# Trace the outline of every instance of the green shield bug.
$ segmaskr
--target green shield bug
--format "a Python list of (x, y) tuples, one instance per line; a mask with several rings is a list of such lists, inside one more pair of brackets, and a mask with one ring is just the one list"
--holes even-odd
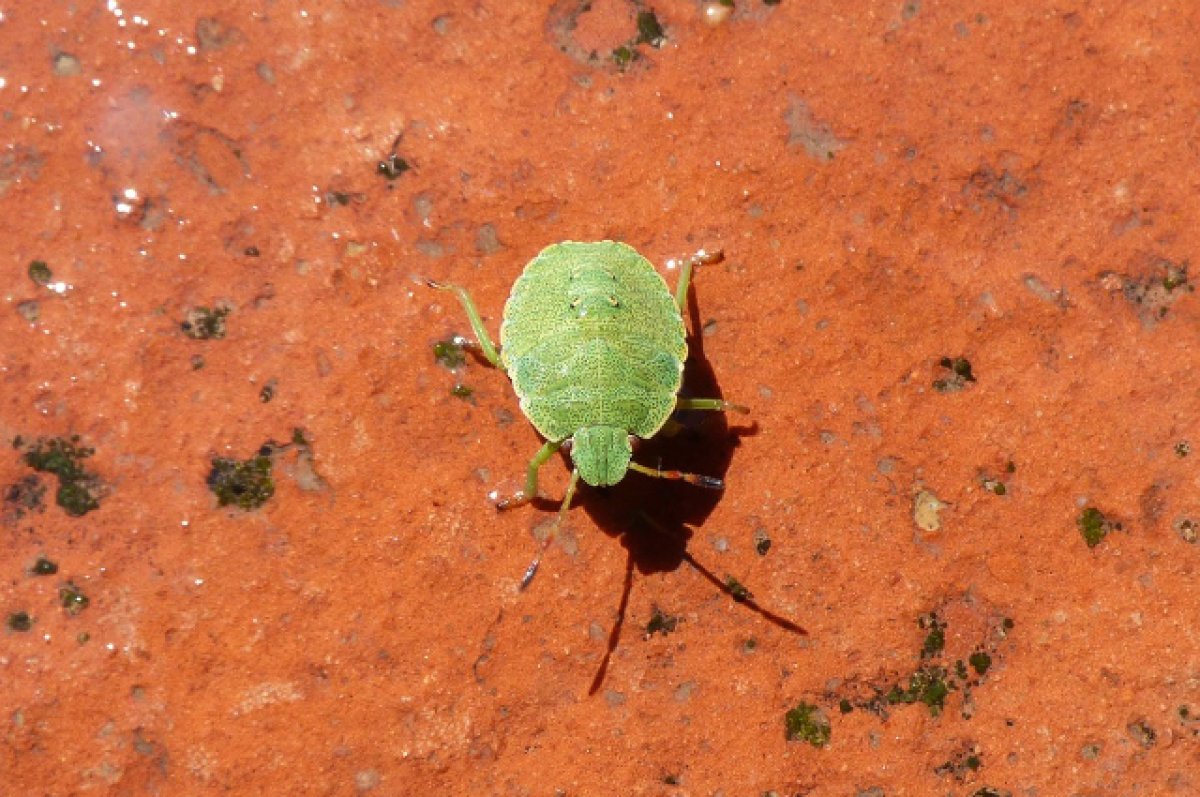
[(499, 350), (493, 345), (473, 300), (463, 287), (428, 281), (429, 286), (454, 292), (464, 307), (483, 358), (509, 375), (524, 413), (546, 442), (529, 463), (524, 490), (496, 504), (502, 510), (528, 503), (537, 495), (538, 469), (562, 447), (569, 451), (574, 466), (556, 521), (521, 581), (522, 590), (530, 583), (572, 500), (580, 479), (592, 486), (616, 485), (629, 470), (655, 477), (680, 480), (716, 490), (724, 487), (720, 478), (648, 467), (632, 461), (634, 438), (649, 439), (665, 427), (674, 411), (682, 409), (748, 412), (746, 408), (714, 398), (687, 398), (678, 396), (688, 349), (683, 314), (694, 266), (722, 262), (722, 253), (700, 253), (684, 262), (674, 296), (651, 263), (624, 242), (564, 242), (548, 246), (529, 262), (515, 283), (504, 308)]

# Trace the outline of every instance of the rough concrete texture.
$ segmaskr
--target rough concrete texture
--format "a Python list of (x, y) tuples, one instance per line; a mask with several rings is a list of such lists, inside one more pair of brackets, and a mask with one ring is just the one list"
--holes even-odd
[[(115, 0), (107, 3), (9, 3), (0, 14), (0, 437), (0, 544), (0, 781), (9, 795), (164, 794), (812, 795), (816, 797), (1192, 795), (1200, 793), (1200, 618), (1196, 598), (1200, 504), (1200, 318), (1190, 265), (1200, 243), (1196, 2), (735, 2), (732, 12), (689, 1), (187, 3)], [(748, 403), (750, 416), (684, 418), (684, 431), (640, 448), (638, 461), (725, 477), (724, 493), (632, 475), (610, 491), (584, 490), (528, 591), (516, 589), (567, 481), (563, 459), (543, 468), (543, 502), (500, 514), (491, 500), (515, 491), (538, 444), (502, 373), (436, 343), (470, 330), (454, 297), (426, 288), (428, 278), (469, 285), (494, 336), (509, 287), (530, 257), (552, 241), (626, 240), (662, 268), (702, 248), (724, 248), (727, 261), (697, 274), (688, 391)]]

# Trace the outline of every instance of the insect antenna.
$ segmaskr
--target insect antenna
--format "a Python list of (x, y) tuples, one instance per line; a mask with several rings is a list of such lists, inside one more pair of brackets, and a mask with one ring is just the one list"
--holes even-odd
[(691, 484), (711, 489), (720, 490), (724, 489), (724, 483), (722, 479), (716, 477), (673, 470), (665, 470), (647, 467), (631, 461), (628, 468), (651, 477), (675, 480), (681, 480)]

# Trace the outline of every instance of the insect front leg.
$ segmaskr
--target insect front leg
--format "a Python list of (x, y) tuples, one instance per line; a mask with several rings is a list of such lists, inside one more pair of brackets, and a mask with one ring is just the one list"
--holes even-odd
[(722, 249), (712, 253), (707, 253), (702, 250), (689, 258), (684, 264), (680, 274), (676, 289), (675, 302), (681, 314), (686, 313), (687, 297), (694, 267), (700, 265), (710, 265), (720, 263), (725, 259)]
[(529, 503), (537, 496), (538, 486), (538, 472), (541, 466), (547, 461), (560, 449), (564, 441), (547, 441), (530, 461), (527, 472), (525, 489), (508, 498), (499, 501), (496, 505), (498, 509), (505, 510), (513, 508)]
[(477, 340), (483, 356), (494, 366), (504, 370), (496, 349), (484, 325), (481, 317), (472, 299), (466, 289), (460, 286), (427, 280), (427, 285), (435, 289), (452, 291), (456, 294), (466, 312), (473, 332)]

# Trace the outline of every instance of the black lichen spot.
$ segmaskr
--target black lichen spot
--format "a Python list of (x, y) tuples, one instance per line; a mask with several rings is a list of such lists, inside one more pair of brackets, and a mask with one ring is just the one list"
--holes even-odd
[(935, 390), (944, 393), (958, 392), (964, 389), (968, 383), (972, 383), (976, 381), (970, 362), (966, 359), (961, 357), (943, 357), (939, 362), (939, 366), (950, 373), (933, 381), (932, 385)]
[(4, 501), (9, 514), (16, 518), (20, 518), (30, 512), (41, 512), (45, 510), (44, 499), (46, 488), (39, 477), (33, 474), (27, 474), (9, 486), (5, 492)]
[(68, 614), (73, 615), (77, 615), (87, 607), (90, 602), (86, 595), (81, 592), (73, 583), (69, 583), (59, 589), (59, 596), (61, 604)]
[(243, 252), (245, 256), (250, 257), (260, 257), (260, 251), (258, 247), (252, 245), (246, 247)]
[(814, 705), (802, 702), (785, 714), (785, 738), (789, 741), (799, 741), (806, 742), (815, 747), (822, 747), (829, 744), (831, 737), (831, 726), (829, 721), (822, 710)]
[(1191, 443), (1187, 440), (1180, 440), (1175, 444), (1174, 449), (1176, 456), (1183, 458), (1189, 455), (1191, 451)]
[(200, 306), (189, 309), (186, 314), (185, 320), (181, 322), (181, 329), (187, 337), (197, 340), (224, 339), (227, 330), (226, 319), (232, 308), (226, 305), (218, 305), (213, 308)]
[(397, 179), (412, 168), (410, 164), (407, 160), (395, 153), (391, 153), (383, 159), (377, 163), (376, 172), (390, 181)]
[(1121, 530), (1121, 524), (1111, 521), (1098, 509), (1094, 507), (1086, 507), (1077, 519), (1077, 526), (1088, 547), (1095, 548), (1105, 539), (1108, 534), (1115, 530)]
[(19, 611), (9, 614), (6, 623), (8, 629), (17, 632), (27, 632), (32, 629), (33, 619), (26, 611)]
[(769, 551), (772, 545), (772, 541), (765, 528), (759, 527), (754, 534), (754, 543), (757, 554), (764, 557)]
[(1147, 721), (1143, 719), (1130, 723), (1125, 729), (1132, 740), (1147, 750), (1155, 745), (1157, 738), (1157, 734)]
[(648, 639), (652, 636), (657, 633), (665, 636), (674, 631), (680, 621), (678, 617), (670, 615), (662, 611), (659, 607), (654, 606), (651, 618), (647, 625), (644, 638)]
[(1138, 278), (1108, 272), (1102, 276), (1102, 285), (1120, 290), (1127, 302), (1131, 304), (1145, 327), (1152, 327), (1166, 318), (1172, 305), (1185, 295), (1194, 292), (1195, 287), (1188, 278), (1189, 263), (1176, 263), (1165, 258), (1156, 258), (1151, 261), (1145, 276)]
[(242, 461), (225, 458), (212, 458), (212, 469), (207, 478), (207, 484), (212, 492), (217, 496), (219, 506), (234, 505), (245, 510), (258, 508), (274, 494), (274, 485), (271, 474), (272, 468), (272, 461), (267, 448), (267, 453), (260, 451), (258, 455)]
[(43, 556), (39, 556), (38, 558), (30, 569), (30, 573), (34, 575), (52, 575), (58, 572), (58, 565), (54, 562)]
[(263, 386), (259, 393), (259, 398), (262, 403), (269, 403), (275, 396), (275, 383), (273, 379)]
[(466, 360), (461, 339), (457, 336), (453, 336), (444, 340), (436, 342), (433, 346), (433, 354), (436, 362), (449, 370), (454, 370), (465, 364)]
[(1011, 797), (1012, 793), (1008, 790), (1003, 791), (990, 787), (982, 787), (971, 794), (970, 797)]
[(40, 286), (46, 286), (52, 281), (53, 277), (52, 272), (45, 261), (37, 260), (32, 260), (28, 267), (28, 276), (34, 283)]
[(24, 452), (24, 462), (36, 471), (51, 473), (59, 478), (59, 487), (56, 494), (56, 503), (72, 516), (81, 516), (99, 507), (99, 499), (102, 493), (102, 486), (97, 475), (84, 469), (80, 462), (94, 455), (94, 449), (77, 445), (80, 438), (76, 435), (68, 439), (60, 438), (40, 438)]
[(331, 206), (347, 206), (351, 204), (360, 204), (366, 201), (366, 194), (361, 192), (349, 192), (330, 189), (326, 191), (325, 197), (327, 204)]
[(950, 777), (959, 782), (963, 782), (973, 773), (979, 770), (982, 764), (978, 749), (974, 744), (966, 743), (953, 753), (948, 760), (934, 768), (934, 774), (943, 777)]

